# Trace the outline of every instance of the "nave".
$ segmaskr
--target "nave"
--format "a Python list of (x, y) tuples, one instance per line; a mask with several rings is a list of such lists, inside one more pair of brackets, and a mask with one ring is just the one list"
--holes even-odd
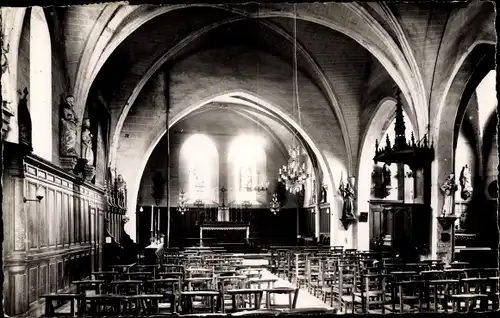
[[(44, 317), (57, 317), (69, 314), (73, 317), (162, 317), (204, 315), (209, 314), (239, 316), (252, 315), (323, 314), (367, 313), (378, 314), (477, 312), (499, 309), (498, 268), (471, 268), (467, 262), (454, 262), (446, 265), (438, 260), (427, 260), (414, 263), (406, 263), (390, 253), (379, 253), (372, 251), (358, 251), (353, 249), (308, 247), (299, 249), (295, 247), (273, 247), (265, 254), (231, 254), (219, 249), (194, 247), (181, 251), (158, 250), (155, 259), (140, 252), (136, 263), (111, 265), (106, 271), (93, 272), (90, 279), (71, 282), (76, 286), (76, 293), (42, 295), (46, 300)], [(59, 308), (53, 305), (59, 301)]]
[[(276, 278), (275, 285), (289, 287), (284, 293), (300, 288), (293, 311), (353, 312), (468, 311), (495, 310), (496, 285), (492, 285), (499, 262), (498, 203), (498, 138), (495, 7), (493, 2), (472, 0), (447, 3), (415, 3), (371, 2), (132, 5), (123, 2), (59, 7), (1, 7), (2, 77), (1, 199), (3, 287), (0, 314), (13, 318), (41, 317), (50, 298), (81, 298), (78, 281), (93, 279), (104, 283), (89, 282), (103, 297), (122, 302), (115, 310), (121, 315), (153, 314), (157, 297), (163, 314), (189, 314), (190, 277), (192, 267), (202, 267), (207, 284), (198, 286), (216, 299), (226, 297), (217, 270), (225, 260), (236, 262), (228, 269), (243, 277), (240, 288), (256, 287), (237, 262), (250, 267), (250, 258), (264, 261), (261, 279)], [(164, 308), (166, 298), (157, 296), (155, 280), (171, 263), (183, 265), (178, 283), (159, 288), (177, 296), (172, 310)], [(79, 308), (75, 314), (92, 315), (93, 306), (63, 304), (56, 311)], [(130, 296), (115, 287), (114, 281), (137, 280)], [(215, 302), (213, 311), (231, 315), (232, 306)], [(151, 270), (153, 275), (131, 276), (126, 273)], [(268, 310), (264, 289), (259, 310)], [(276, 302), (288, 302), (288, 295), (276, 295)]]

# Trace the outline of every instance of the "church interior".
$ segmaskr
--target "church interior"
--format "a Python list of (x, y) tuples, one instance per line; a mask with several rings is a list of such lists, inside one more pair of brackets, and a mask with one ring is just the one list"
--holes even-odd
[(388, 2), (132, 5), (117, 3), (56, 7), (1, 7), (2, 191), (2, 247), (3, 289), (2, 314), (7, 317), (168, 317), (188, 315), (252, 315), (381, 313), (386, 314), (498, 311), (499, 307), (498, 248), (498, 155), (495, 5), (487, 1), (462, 1), (450, 3), (400, 3)]

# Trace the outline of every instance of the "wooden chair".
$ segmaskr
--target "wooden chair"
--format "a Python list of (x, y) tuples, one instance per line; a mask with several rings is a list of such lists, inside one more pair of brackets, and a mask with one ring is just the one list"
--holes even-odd
[(218, 290), (220, 291), (221, 295), (220, 299), (221, 303), (217, 305), (219, 305), (223, 314), (226, 312), (226, 305), (234, 304), (232, 301), (231, 296), (226, 293), (227, 290), (243, 289), (246, 285), (247, 281), (247, 277), (242, 275), (237, 276), (227, 276), (219, 277), (216, 279)]
[(448, 312), (448, 308), (451, 307), (450, 303), (452, 295), (458, 293), (458, 288), (459, 280), (445, 279), (439, 279), (435, 280), (431, 280), (425, 281), (429, 289), (429, 292), (427, 300), (427, 309), (429, 310), (432, 308), (434, 312)]
[(169, 312), (173, 313), (177, 312), (179, 304), (180, 292), (181, 292), (180, 287), (181, 282), (175, 278), (169, 278), (165, 279), (159, 279), (151, 280), (146, 283), (148, 293), (164, 295), (159, 301), (159, 310), (166, 308), (168, 308)]
[[(80, 311), (81, 305), (84, 299), (85, 295), (81, 293), (66, 293), (68, 294), (60, 293), (56, 293), (52, 294), (48, 294), (42, 295), (39, 297), (45, 299), (45, 310), (44, 317), (75, 317), (75, 304), (78, 304), (79, 308), (78, 310)], [(70, 305), (70, 313), (64, 312), (57, 312), (55, 308), (59, 306), (69, 301)], [(58, 305), (53, 305), (55, 301)]]
[(354, 292), (354, 301), (353, 306), (361, 305), (362, 313), (380, 314), (385, 314), (386, 296), (386, 274), (361, 274), (362, 287), (358, 290)]
[[(233, 312), (243, 311), (251, 309), (256, 310), (260, 310), (262, 300), (263, 290), (259, 289), (230, 289), (225, 292), (231, 297), (232, 304), (231, 309), (232, 313)], [(223, 313), (226, 311), (222, 311)]]
[[(265, 290), (266, 292), (266, 309), (292, 309), (296, 308), (297, 301), (299, 292), (299, 288), (287, 287), (277, 287)], [(272, 303), (273, 295), (288, 295), (288, 304), (278, 304)]]
[(348, 307), (351, 307), (353, 314), (355, 309), (354, 306), (354, 292), (356, 291), (357, 283), (357, 279), (359, 276), (359, 265), (357, 261), (343, 259), (338, 266), (338, 299), (343, 312), (347, 312)]
[(396, 283), (398, 287), (399, 313), (422, 312), (424, 301), (425, 289), (424, 291), (425, 285), (424, 281), (415, 280), (411, 281), (400, 281)]
[(142, 283), (143, 285), (143, 281), (135, 280), (125, 280), (123, 281), (114, 281), (110, 283), (114, 290), (115, 294), (120, 295), (136, 295), (140, 293), (140, 290)]
[(322, 285), (322, 279), (321, 281), (322, 276), (321, 269), (322, 271), (321, 262), (321, 258), (317, 257), (318, 256), (312, 257), (307, 256), (306, 261), (306, 278), (307, 290), (311, 293), (316, 297)]
[[(185, 291), (181, 292), (181, 302), (182, 314), (190, 314), (201, 311), (202, 312), (208, 312), (215, 313), (216, 309), (216, 304), (220, 303), (220, 292), (215, 290), (195, 290), (193, 291)], [(200, 306), (195, 306), (194, 302), (196, 298), (201, 298), (205, 301), (200, 302)], [(208, 303), (209, 307), (203, 306)]]
[(86, 294), (88, 290), (89, 291), (92, 291), (96, 293), (96, 294), (100, 294), (101, 292), (101, 286), (106, 282), (103, 280), (80, 280), (78, 281), (73, 281), (72, 284), (76, 285), (76, 293), (79, 294)]
[[(459, 293), (455, 294), (451, 296), (452, 302), (453, 312), (459, 312), (463, 311), (467, 312), (474, 311), (478, 310), (483, 311), (487, 310), (487, 303), (489, 296), (487, 292), (488, 280), (487, 278), (464, 278), (460, 280), (460, 284)], [(479, 302), (480, 307), (476, 308), (477, 303)]]

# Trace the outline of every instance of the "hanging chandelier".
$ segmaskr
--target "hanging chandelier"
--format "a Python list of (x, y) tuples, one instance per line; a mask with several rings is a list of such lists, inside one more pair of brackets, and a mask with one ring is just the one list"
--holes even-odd
[(280, 209), (280, 204), (277, 197), (277, 193), (273, 193), (272, 196), (272, 198), (270, 202), (270, 211), (274, 214), (276, 214)]
[(177, 207), (177, 211), (181, 213), (182, 215), (189, 210), (188, 206), (187, 205), (187, 200), (185, 199), (185, 195), (184, 191), (181, 191), (180, 193), (178, 202)]
[(290, 157), (287, 164), (282, 166), (279, 170), (278, 180), (285, 184), (286, 190), (293, 194), (297, 193), (301, 191), (303, 185), (308, 177), (305, 167), (305, 163), (301, 163), (300, 159), (301, 151), (300, 146), (295, 147), (289, 147), (289, 155)]
[[(290, 146), (288, 151), (289, 155), (288, 163), (279, 169), (278, 180), (283, 183), (288, 191), (293, 194), (300, 192), (308, 176), (305, 167), (305, 163), (301, 162), (302, 149), (300, 145), (295, 145), (295, 141), (296, 136), (294, 136), (294, 146)], [(299, 97), (298, 90), (298, 78), (297, 71), (298, 73), (297, 56), (297, 33), (296, 16), (294, 19), (294, 47), (293, 64), (294, 62), (293, 73), (294, 89), (293, 93), (294, 103), (297, 107), (298, 119), (299, 127), (301, 127), (301, 118)]]

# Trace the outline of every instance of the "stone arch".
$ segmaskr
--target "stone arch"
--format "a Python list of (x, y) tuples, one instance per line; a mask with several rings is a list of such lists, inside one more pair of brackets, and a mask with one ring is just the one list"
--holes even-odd
[[(236, 17), (212, 24), (194, 32), (166, 52), (149, 68), (136, 85), (126, 103), (121, 110), (118, 120), (116, 122), (116, 126), (112, 128), (113, 133), (111, 141), (111, 147), (109, 159), (109, 164), (113, 165), (115, 159), (119, 135), (129, 111), (133, 105), (143, 88), (150, 79), (165, 63), (186, 46), (195, 41), (212, 30), (222, 25), (236, 22), (245, 19), (245, 17)], [(348, 127), (335, 93), (333, 88), (323, 71), (307, 50), (299, 43), (297, 43), (297, 49), (301, 56), (308, 61), (313, 73), (318, 77), (321, 84), (325, 89), (330, 108), (336, 117), (340, 126), (347, 154), (348, 170), (353, 169), (354, 165), (352, 157), (352, 150), (348, 132)], [(293, 38), (282, 29), (270, 23), (263, 22), (263, 25), (282, 36), (288, 41), (293, 41)]]
[[(369, 206), (371, 183), (371, 178), (373, 158), (375, 151), (375, 142), (378, 138), (379, 142), (395, 117), (396, 101), (394, 97), (386, 97), (381, 100), (376, 107), (364, 133), (358, 158), (358, 172), (357, 179), (359, 180), (356, 185), (357, 191), (357, 213), (369, 211)], [(357, 248), (361, 250), (369, 250), (369, 220), (365, 223), (358, 223), (355, 227), (355, 238), (357, 235)], [(418, 120), (412, 114), (405, 111), (405, 115), (413, 127), (415, 135), (415, 139), (419, 141), (420, 137), (418, 130), (414, 127)]]
[[(455, 124), (459, 119), (457, 115), (464, 112), (463, 108), (467, 106), (469, 100), (476, 87), (489, 70), (480, 70), (481, 65), (494, 51), (494, 47), (491, 42), (481, 40), (475, 42), (462, 54), (453, 68), (452, 74), (446, 83), (440, 102), (437, 106), (437, 114), (434, 126), (432, 129), (433, 133), (434, 149), (440, 149), (435, 154), (435, 158), (431, 166), (432, 189), (431, 194), (431, 209), (433, 210), (432, 227), (432, 257), (435, 258), (437, 251), (437, 224), (436, 217), (440, 210), (443, 204), (443, 198), (438, 189), (440, 185), (450, 173), (454, 173), (455, 166), (454, 157), (454, 146)], [(480, 77), (481, 71), (485, 73)]]
[[(427, 127), (428, 119), (426, 96), (422, 86), (420, 74), (414, 74), (396, 43), (392, 40), (388, 34), (364, 9), (359, 6), (342, 5), (341, 9), (346, 11), (352, 18), (361, 19), (360, 23), (351, 23), (345, 27), (338, 21), (331, 22), (326, 16), (301, 8), (297, 9), (297, 18), (319, 24), (342, 33), (356, 41), (378, 59), (401, 89), (403, 94), (414, 112), (418, 114), (419, 123), (415, 127), (422, 135)], [(258, 12), (250, 12), (225, 5), (192, 4), (194, 5), (182, 5), (162, 6), (152, 10), (134, 10), (135, 20), (122, 28), (105, 49), (95, 52), (97, 62), (88, 65), (91, 69), (78, 71), (88, 79), (88, 85), (84, 85), (75, 92), (80, 108), (85, 104), (91, 84), (107, 59), (120, 43), (143, 24), (159, 15), (176, 10), (194, 6), (210, 7), (225, 10), (249, 18), (262, 18), (277, 17), (292, 18), (296, 15), (288, 8), (280, 10), (264, 9), (259, 8)], [(376, 41), (368, 39), (363, 30), (355, 29), (367, 24), (373, 25), (373, 36), (378, 37)], [(377, 47), (381, 45), (387, 45), (390, 49)]]
[(7, 134), (6, 141), (17, 143), (18, 141), (18, 126), (17, 109), (18, 97), (17, 92), (18, 88), (17, 81), (17, 69), (19, 53), (19, 45), (26, 12), (26, 8), (13, 8), (1, 7), (2, 21), (3, 49), (8, 51), (5, 54), (5, 58), (8, 64), (4, 74), (2, 74), (1, 79), (2, 100), (7, 102), (15, 115), (10, 120), (9, 129), (9, 133)]
[[(329, 189), (333, 189), (334, 181), (333, 174), (330, 165), (327, 164), (327, 159), (304, 130), (291, 118), (276, 106), (264, 100), (256, 94), (248, 91), (239, 90), (237, 91), (229, 91), (206, 98), (184, 109), (173, 117), (169, 123), (169, 127), (171, 127), (194, 111), (199, 109), (213, 101), (217, 101), (217, 98), (226, 97), (237, 95), (249, 100), (255, 101), (255, 108), (273, 112), (283, 120), (293, 127), (304, 140), (313, 152), (325, 177), (325, 181), (329, 184)], [(161, 127), (155, 133), (156, 137), (151, 142), (148, 148), (144, 153), (141, 160), (136, 170), (135, 179), (130, 182), (127, 213), (129, 214), (130, 220), (125, 226), (126, 232), (130, 235), (132, 239), (135, 239), (135, 233), (136, 221), (135, 219), (136, 203), (143, 172), (146, 166), (148, 159), (158, 143), (166, 132), (165, 127)], [(336, 197), (336, 191), (331, 190), (331, 196)], [(338, 222), (334, 217), (332, 222)]]
[(32, 7), (30, 17), (30, 37), (29, 44), (30, 48), (29, 67), (30, 94), (28, 99), (30, 107), (30, 112), (32, 120), (32, 134), (33, 150), (35, 154), (49, 161), (52, 161), (52, 142), (46, 142), (52, 139), (52, 58), (51, 38), (44, 10), (40, 7)]

